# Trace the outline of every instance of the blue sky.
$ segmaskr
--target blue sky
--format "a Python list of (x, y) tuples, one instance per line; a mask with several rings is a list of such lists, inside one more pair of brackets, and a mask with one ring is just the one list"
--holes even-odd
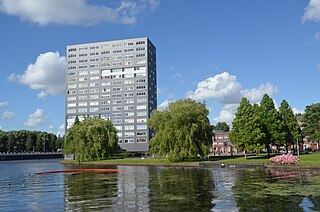
[(320, 0), (200, 0), (134, 0), (105, 1), (81, 0), (0, 0), (0, 23), (1, 29), (0, 38), (0, 128), (7, 131), (20, 129), (43, 130), (62, 134), (64, 119), (65, 50), (67, 45), (82, 43), (113, 40), (148, 36), (157, 48), (158, 105), (163, 108), (171, 101), (189, 97), (199, 101), (205, 101), (210, 111), (210, 121), (214, 123), (221, 121), (231, 122), (241, 97), (246, 97), (252, 102), (259, 102), (263, 94), (268, 93), (278, 106), (283, 99), (287, 100), (295, 112), (302, 112), (307, 105), (320, 102)]

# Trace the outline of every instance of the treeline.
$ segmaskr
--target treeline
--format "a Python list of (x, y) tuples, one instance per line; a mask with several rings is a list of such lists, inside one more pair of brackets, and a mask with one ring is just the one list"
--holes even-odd
[(273, 146), (281, 147), (282, 146), (288, 147), (290, 145), (294, 145), (298, 142), (301, 143), (303, 138), (301, 129), (292, 110), (287, 101), (283, 100), (278, 110), (276, 108), (272, 99), (266, 93), (259, 104), (250, 104), (246, 98), (242, 98), (242, 99), (235, 115), (232, 125), (232, 129), (229, 134), (230, 139), (235, 145), (236, 143), (238, 149), (244, 151), (261, 150), (265, 148), (270, 152), (270, 148)]
[(7, 132), (0, 130), (0, 153), (12, 153), (35, 152), (57, 152), (58, 149), (62, 148), (64, 138), (59, 136), (59, 137), (51, 133), (44, 132), (38, 131), (20, 130), (16, 131), (9, 131)]

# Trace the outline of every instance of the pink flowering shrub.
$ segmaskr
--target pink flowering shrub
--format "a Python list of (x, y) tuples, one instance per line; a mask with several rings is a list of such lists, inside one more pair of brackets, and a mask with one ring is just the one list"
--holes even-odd
[(292, 153), (287, 153), (289, 154), (278, 155), (269, 159), (271, 162), (279, 164), (294, 164), (298, 163), (299, 159), (298, 157), (291, 154)]

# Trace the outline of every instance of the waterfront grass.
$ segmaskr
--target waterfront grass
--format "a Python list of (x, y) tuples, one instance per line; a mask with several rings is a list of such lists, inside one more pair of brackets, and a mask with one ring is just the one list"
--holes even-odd
[[(184, 166), (182, 165), (189, 166), (196, 166), (202, 162), (209, 162), (232, 163), (271, 163), (267, 154), (263, 154), (256, 156), (247, 156), (246, 160), (244, 156), (221, 156), (211, 157), (208, 159), (188, 159), (182, 162), (170, 163), (168, 159), (164, 159), (144, 158), (146, 159), (138, 158), (112, 158), (98, 161), (88, 162), (90, 164), (96, 164), (125, 165), (168, 165), (173, 166), (177, 165)], [(300, 160), (298, 164), (303, 165), (320, 165), (320, 153), (315, 153), (311, 154), (304, 154), (299, 156)], [(63, 163), (78, 163), (77, 161), (73, 160), (64, 160)], [(275, 155), (271, 155), (271, 157), (273, 156)]]

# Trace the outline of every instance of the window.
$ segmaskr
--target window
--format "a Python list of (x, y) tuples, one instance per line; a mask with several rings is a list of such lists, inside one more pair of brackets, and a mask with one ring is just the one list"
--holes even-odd
[(138, 90), (142, 90), (146, 89), (146, 86), (142, 85), (144, 86), (137, 86), (136, 89)]
[(134, 80), (125, 80), (124, 84), (134, 84)]
[(147, 114), (148, 113), (144, 111), (142, 112), (137, 112), (137, 116), (146, 116)]
[(139, 79), (135, 82), (139, 83), (143, 83), (146, 82), (146, 79)]
[(125, 132), (125, 137), (129, 137), (134, 136), (134, 132)]
[(116, 94), (112, 94), (112, 97), (115, 98), (121, 98), (122, 96), (122, 94), (120, 93)]
[[(118, 137), (122, 137), (122, 133), (120, 132), (118, 132), (117, 135)], [(120, 142), (118, 143), (122, 143), (122, 142), (123, 141), (122, 140), (119, 139), (119, 141), (121, 141), (121, 142)]]
[(145, 54), (137, 54), (136, 56), (137, 58), (141, 57), (145, 57)]
[(112, 85), (121, 85), (123, 83), (120, 81), (114, 81), (113, 80)]
[(79, 88), (84, 88), (88, 87), (88, 83), (82, 83), (78, 84)]
[(138, 140), (137, 138), (137, 143), (146, 143), (147, 141), (147, 140), (143, 138), (139, 138)]
[(89, 80), (99, 80), (100, 79), (99, 76), (94, 76), (89, 78), (91, 79)]
[(105, 93), (106, 92), (110, 92), (110, 88), (103, 88), (102, 87), (101, 92)]
[(111, 89), (113, 90), (111, 91), (115, 92), (119, 92), (123, 89), (120, 87), (115, 87)]
[(137, 108), (139, 110), (148, 108), (145, 106), (147, 105), (138, 105)]
[(145, 44), (145, 41), (137, 41), (136, 44), (137, 45)]
[(76, 84), (70, 84), (69, 86), (68, 84), (68, 89), (71, 89), (76, 88)]
[(137, 103), (143, 103), (147, 102), (146, 98), (138, 98), (137, 101)]
[(122, 130), (122, 126), (113, 126), (118, 130)]
[(124, 139), (124, 142), (127, 143), (134, 143), (134, 139)]
[(124, 110), (134, 110), (134, 106), (124, 106)]
[(101, 107), (100, 110), (102, 112), (110, 111), (110, 107)]
[(110, 100), (104, 100), (106, 101), (101, 101), (100, 104), (103, 105), (109, 105), (110, 104)]
[(95, 89), (91, 89), (90, 88), (89, 93), (98, 93), (99, 91), (99, 89), (97, 88)]
[(76, 96), (70, 96), (72, 97), (68, 97), (67, 100), (70, 101), (75, 101), (76, 100)]
[(78, 112), (81, 113), (87, 112), (87, 108), (78, 108)]
[(122, 117), (122, 113), (114, 113), (113, 112), (112, 117)]
[(99, 85), (99, 83), (97, 82), (93, 82), (95, 83), (90, 83), (90, 87), (98, 87)]
[(145, 47), (138, 47), (137, 46), (136, 51), (144, 51), (145, 49)]
[(126, 125), (125, 128), (125, 130), (134, 130), (134, 125)]
[(124, 102), (126, 104), (133, 104), (134, 103), (134, 99), (125, 99)]
[(143, 136), (147, 135), (147, 132), (145, 131), (139, 131), (135, 134), (138, 136)]
[(94, 102), (90, 102), (90, 106), (95, 106), (99, 105), (99, 102), (97, 101), (92, 101)]
[(78, 90), (78, 94), (84, 94), (88, 93), (88, 90), (86, 89), (81, 89), (83, 90)]
[(122, 124), (122, 119), (112, 119), (112, 124)]
[(100, 117), (103, 119), (109, 119), (110, 118), (110, 114), (100, 114)]
[(76, 109), (67, 109), (67, 113), (76, 113)]
[(126, 112), (128, 113), (124, 113), (124, 117), (130, 117), (134, 116), (134, 112)]
[(134, 95), (134, 93), (126, 93), (125, 92), (124, 97), (133, 97)]
[(146, 64), (146, 60), (145, 59), (143, 60), (136, 60), (136, 63), (137, 65), (142, 64)]
[(89, 112), (98, 112), (99, 110), (99, 108), (95, 107), (91, 108), (90, 107)]
[(100, 85), (105, 86), (110, 86), (110, 82), (102, 82), (102, 84)]
[(76, 103), (69, 103), (68, 102), (67, 107), (76, 107)]
[(87, 106), (87, 102), (79, 102), (78, 105), (79, 107), (83, 107)]
[(116, 111), (121, 111), (122, 110), (122, 106), (116, 106), (111, 108), (113, 109), (111, 110)]
[(143, 119), (137, 119), (137, 122), (140, 123), (146, 123), (147, 121), (147, 119), (145, 118), (141, 118)]
[(73, 95), (77, 93), (77, 91), (75, 90), (71, 90), (67, 92), (69, 95)]
[(89, 98), (86, 96), (78, 96), (78, 99), (81, 100), (87, 100)]
[(122, 104), (122, 100), (114, 100), (113, 99), (112, 104)]
[(124, 122), (127, 123), (134, 123), (134, 119), (125, 119)]
[(102, 99), (109, 99), (110, 98), (110, 94), (104, 94), (99, 97)]
[(89, 79), (86, 77), (81, 77), (83, 78), (79, 78), (80, 83), (82, 81), (87, 81)]
[(89, 99), (99, 99), (99, 95), (91, 95), (90, 94)]
[(125, 87), (125, 90), (128, 91), (134, 90), (134, 86), (129, 86)]
[(146, 129), (147, 129), (147, 126), (145, 125), (137, 125), (137, 130)]
[(147, 94), (144, 92), (139, 92), (135, 95), (138, 96), (145, 96)]

